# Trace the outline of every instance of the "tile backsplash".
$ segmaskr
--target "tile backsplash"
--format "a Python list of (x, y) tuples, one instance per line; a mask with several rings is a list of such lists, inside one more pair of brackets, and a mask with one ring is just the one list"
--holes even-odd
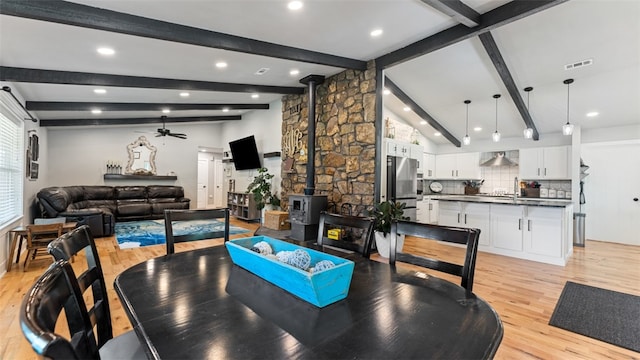
[[(485, 180), (480, 189), (480, 193), (485, 193), (490, 194), (496, 192), (503, 192), (509, 194), (513, 194), (514, 190), (514, 179), (519, 176), (519, 165), (509, 167), (504, 166), (494, 167), (481, 167), (481, 178)], [(457, 180), (438, 180), (443, 186), (442, 194), (464, 194), (464, 188), (463, 181), (468, 179), (461, 179)], [(536, 180), (543, 188), (567, 191), (571, 191), (571, 180)], [(505, 151), (505, 156), (516, 163), (519, 163), (519, 150)], [(487, 161), (493, 156), (493, 153), (481, 153), (480, 163)], [(425, 194), (431, 194), (429, 187), (431, 180), (424, 180), (424, 184)], [(531, 180), (518, 178), (518, 181), (531, 181)]]

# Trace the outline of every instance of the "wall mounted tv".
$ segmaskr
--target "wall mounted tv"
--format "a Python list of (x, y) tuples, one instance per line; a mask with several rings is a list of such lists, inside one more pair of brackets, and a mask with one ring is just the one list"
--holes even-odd
[(257, 148), (254, 136), (253, 135), (248, 137), (229, 142), (230, 149), (235, 167), (236, 170), (243, 170), (256, 169), (261, 167), (260, 158)]

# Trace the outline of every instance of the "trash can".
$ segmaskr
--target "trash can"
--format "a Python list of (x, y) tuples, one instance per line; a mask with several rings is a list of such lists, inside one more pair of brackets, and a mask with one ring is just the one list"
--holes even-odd
[(573, 244), (576, 246), (585, 247), (585, 223), (586, 213), (573, 213)]

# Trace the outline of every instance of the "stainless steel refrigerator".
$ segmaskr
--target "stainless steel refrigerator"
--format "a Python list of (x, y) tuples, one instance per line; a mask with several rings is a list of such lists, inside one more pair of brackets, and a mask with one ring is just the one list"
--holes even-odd
[(401, 157), (387, 156), (387, 199), (392, 201), (404, 203), (406, 204), (404, 215), (412, 221), (416, 221), (417, 191), (417, 170), (418, 164), (416, 159)]

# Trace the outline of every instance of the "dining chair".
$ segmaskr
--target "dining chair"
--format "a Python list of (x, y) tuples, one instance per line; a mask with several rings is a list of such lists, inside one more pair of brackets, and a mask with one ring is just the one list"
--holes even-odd
[[(229, 240), (229, 208), (218, 208), (216, 209), (172, 210), (168, 209), (164, 212), (166, 244), (167, 255), (175, 253), (174, 243), (217, 238), (223, 236), (225, 242)], [(213, 231), (203, 228), (196, 223), (191, 225), (183, 223), (186, 221), (209, 220), (216, 220), (219, 219), (224, 219), (223, 228)]]
[[(91, 323), (92, 314), (87, 311), (80, 288), (73, 270), (68, 261), (62, 260), (56, 260), (39, 278), (26, 294), (22, 302), (20, 313), (20, 326), (24, 335), (35, 352), (42, 358), (53, 359), (140, 359), (147, 358), (135, 335), (131, 337), (116, 337), (100, 347), (96, 342)], [(62, 317), (66, 318), (66, 322), (69, 338), (59, 335)], [(133, 341), (138, 344), (137, 348), (131, 346)], [(137, 352), (130, 352), (133, 347)], [(64, 316), (60, 315), (64, 309)]]
[[(461, 286), (465, 288), (468, 292), (472, 292), (476, 259), (480, 230), (469, 228), (451, 227), (400, 220), (394, 220), (391, 225), (391, 234), (389, 263), (394, 269), (396, 261), (403, 262), (462, 277), (461, 278)], [(464, 262), (462, 265), (453, 263), (424, 256), (397, 251), (398, 236), (405, 235), (416, 237), (419, 241), (444, 242), (462, 245), (466, 248), (465, 251)]]
[(24, 264), (24, 271), (26, 271), (28, 266), (32, 260), (34, 260), (38, 254), (39, 250), (46, 250), (49, 243), (62, 235), (63, 223), (55, 223), (51, 224), (35, 224), (27, 225), (27, 247), (26, 245), (27, 252)]
[[(97, 247), (88, 225), (82, 225), (51, 242), (48, 247), (48, 252), (58, 261), (62, 260), (69, 261), (75, 256), (84, 251), (87, 263), (76, 267), (82, 267), (82, 273), (75, 277), (82, 297), (91, 288), (92, 301), (84, 304), (90, 315), (90, 321), (93, 332), (97, 337), (96, 342), (100, 349), (114, 339), (109, 303), (109, 298)], [(127, 344), (125, 354), (144, 354), (134, 331), (129, 331), (117, 337), (116, 343)]]
[(335, 247), (359, 253), (364, 257), (369, 258), (371, 249), (373, 226), (373, 219), (366, 217), (362, 217), (327, 213), (324, 211), (320, 213), (317, 241), (318, 246), (328, 246)]

